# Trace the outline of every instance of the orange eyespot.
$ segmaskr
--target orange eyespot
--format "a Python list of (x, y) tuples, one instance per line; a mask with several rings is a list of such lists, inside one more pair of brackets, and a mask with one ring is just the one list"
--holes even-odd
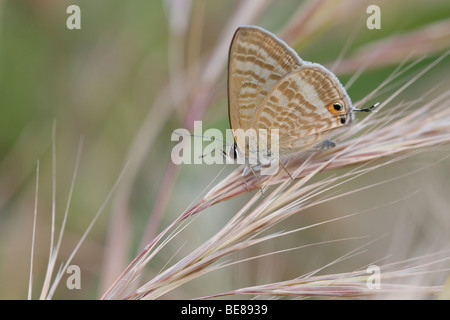
[(328, 110), (333, 114), (337, 114), (343, 111), (344, 110), (344, 106), (343, 105), (341, 102), (334, 102), (328, 106)]

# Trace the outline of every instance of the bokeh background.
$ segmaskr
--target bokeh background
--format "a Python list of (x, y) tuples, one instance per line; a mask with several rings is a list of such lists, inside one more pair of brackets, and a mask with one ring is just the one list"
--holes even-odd
[[(33, 278), (33, 298), (38, 298), (48, 262), (52, 207), (56, 215), (56, 227), (60, 227), (67, 202), (80, 139), (83, 143), (80, 163), (71, 201), (68, 220), (58, 260), (65, 261), (112, 189), (124, 166), (128, 165), (118, 186), (72, 262), (82, 269), (82, 290), (67, 290), (64, 279), (54, 297), (60, 299), (97, 299), (150, 238), (169, 224), (202, 195), (217, 174), (221, 178), (236, 168), (232, 166), (189, 165), (178, 167), (171, 164), (172, 130), (191, 127), (194, 120), (203, 120), (204, 128), (228, 129), (226, 90), (226, 61), (232, 33), (239, 24), (256, 24), (282, 36), (304, 59), (331, 67), (339, 57), (343, 61), (335, 70), (344, 85), (364, 66), (364, 71), (348, 91), (354, 102), (363, 99), (401, 63), (408, 57), (413, 59), (426, 54), (426, 58), (399, 81), (405, 81), (450, 48), (450, 6), (448, 1), (329, 1), (267, 0), (249, 1), (195, 0), (163, 1), (77, 0), (5, 0), (0, 2), (0, 299), (23, 299), (27, 296), (36, 184), (36, 167), (39, 159), (39, 184)], [(327, 244), (275, 255), (230, 267), (202, 277), (168, 294), (165, 298), (190, 298), (256, 284), (291, 279), (321, 267), (372, 240), (377, 240), (354, 257), (330, 267), (323, 272), (351, 271), (369, 264), (397, 261), (450, 249), (450, 173), (449, 146), (442, 146), (384, 167), (341, 187), (340, 193), (421, 169), (400, 179), (315, 207), (280, 224), (280, 231), (357, 212), (365, 213), (281, 238), (238, 254), (237, 259), (311, 243), (349, 237), (368, 237), (364, 239)], [(145, 275), (150, 278), (212, 236), (251, 197), (249, 193), (216, 205), (203, 212), (153, 260)], [(447, 91), (449, 87), (450, 59), (446, 58), (391, 103), (420, 99), (426, 101)], [(81, 8), (81, 30), (66, 29), (67, 7), (75, 3)], [(381, 30), (368, 30), (366, 7), (377, 3), (381, 9)], [(442, 271), (431, 278), (415, 277), (413, 283), (432, 285), (443, 284), (448, 274)], [(370, 61), (370, 53), (385, 45), (390, 49)], [(55, 163), (52, 154), (52, 131), (55, 138)], [(402, 42), (395, 39), (409, 33), (413, 36)], [(381, 100), (393, 92), (398, 86), (376, 98)]]

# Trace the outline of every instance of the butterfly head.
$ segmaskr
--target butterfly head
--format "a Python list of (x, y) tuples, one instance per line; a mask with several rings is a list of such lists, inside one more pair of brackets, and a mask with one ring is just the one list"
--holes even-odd
[(224, 154), (224, 156), (233, 162), (236, 161), (239, 155), (239, 153), (238, 148), (236, 143), (235, 143), (228, 145)]

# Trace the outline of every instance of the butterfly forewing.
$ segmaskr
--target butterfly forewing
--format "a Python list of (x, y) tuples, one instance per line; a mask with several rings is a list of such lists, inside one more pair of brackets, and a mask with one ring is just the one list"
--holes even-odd
[(243, 26), (236, 31), (230, 47), (228, 73), (228, 90), (229, 112), (230, 125), (232, 129), (240, 128), (246, 131), (250, 126), (257, 109), (275, 84), (280, 79), (295, 70), (301, 67), (303, 62), (293, 50), (288, 47), (285, 43), (270, 33), (258, 27), (250, 26)]

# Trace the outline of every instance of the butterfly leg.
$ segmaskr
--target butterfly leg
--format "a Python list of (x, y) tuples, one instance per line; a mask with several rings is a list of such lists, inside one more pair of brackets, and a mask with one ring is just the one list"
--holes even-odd
[(315, 150), (325, 150), (330, 149), (336, 146), (337, 145), (333, 142), (327, 139), (324, 140), (316, 145), (314, 147)]
[(279, 158), (278, 161), (282, 168), (289, 176), (292, 181), (294, 180), (293, 176), (292, 176), (283, 163)]
[(250, 190), (248, 186), (246, 177), (250, 171), (248, 167), (246, 166), (245, 166), (241, 175), (241, 177), (244, 182), (245, 186), (248, 192)]
[[(254, 175), (256, 179), (262, 195), (264, 195), (264, 191), (263, 190), (261, 181), (258, 174), (255, 170), (256, 169), (258, 169), (260, 165), (255, 165), (253, 166), (249, 164), (247, 164), (244, 169), (242, 174), (242, 178), (246, 181), (245, 176), (247, 176), (250, 172)], [(247, 185), (247, 190), (249, 190), (248, 186)]]
[(249, 167), (252, 172), (256, 178), (261, 192), (261, 196), (264, 196), (264, 191), (260, 180), (258, 176), (251, 165)]
[(279, 168), (281, 167), (287, 173), (291, 180), (295, 180), (287, 169), (283, 162), (277, 157), (278, 158), (272, 158), (269, 163), (264, 166), (264, 168), (265, 170), (263, 174), (268, 175), (275, 175), (280, 172)]

